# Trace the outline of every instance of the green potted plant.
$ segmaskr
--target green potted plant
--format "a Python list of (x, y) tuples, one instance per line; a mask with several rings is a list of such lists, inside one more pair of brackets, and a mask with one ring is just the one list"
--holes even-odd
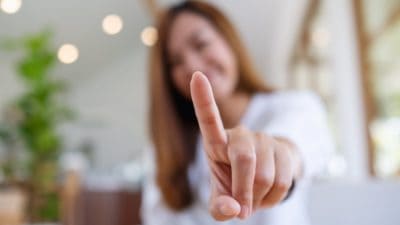
[[(58, 175), (58, 159), (62, 148), (62, 139), (57, 130), (58, 126), (66, 119), (71, 118), (71, 111), (60, 103), (59, 94), (65, 90), (65, 84), (53, 78), (51, 73), (57, 62), (56, 57), (56, 51), (51, 45), (52, 33), (47, 30), (37, 34), (29, 35), (17, 40), (8, 41), (3, 45), (3, 49), (22, 52), (22, 56), (15, 65), (18, 76), (25, 86), (25, 91), (17, 98), (12, 101), (7, 108), (3, 121), (0, 125), (0, 139), (4, 144), (8, 158), (1, 167), (7, 183), (24, 183), (29, 197), (29, 212), (30, 220), (34, 222), (53, 222), (59, 220), (59, 204), (57, 179)], [(23, 182), (17, 179), (18, 170), (22, 170)], [(16, 157), (16, 151), (23, 151), (23, 159)]]

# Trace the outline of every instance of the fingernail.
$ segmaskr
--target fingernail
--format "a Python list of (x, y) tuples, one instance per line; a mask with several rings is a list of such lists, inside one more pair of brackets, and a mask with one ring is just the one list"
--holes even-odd
[(240, 218), (244, 219), (248, 217), (250, 212), (250, 210), (248, 206), (243, 205), (241, 208)]

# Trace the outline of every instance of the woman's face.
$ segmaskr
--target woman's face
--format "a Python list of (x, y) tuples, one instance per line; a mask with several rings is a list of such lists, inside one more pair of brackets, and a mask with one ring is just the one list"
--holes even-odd
[(171, 27), (170, 34), (168, 38), (167, 46), (168, 58), (171, 70), (173, 84), (182, 95), (190, 99), (190, 82), (192, 75), (195, 71), (201, 71), (206, 75), (211, 84), (217, 102), (233, 94), (238, 81), (238, 72), (236, 58), (231, 48), (223, 37), (209, 21), (196, 14), (188, 12), (181, 12), (175, 19)]

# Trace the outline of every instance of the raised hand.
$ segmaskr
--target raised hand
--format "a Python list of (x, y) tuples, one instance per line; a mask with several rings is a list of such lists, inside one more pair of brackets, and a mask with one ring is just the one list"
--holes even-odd
[(282, 138), (274, 138), (259, 132), (253, 132), (241, 126), (225, 131), (213, 94), (211, 86), (205, 75), (200, 72), (195, 72), (190, 83), (191, 96), (203, 139), (208, 162), (211, 172), (211, 196), (209, 206), (210, 213), (217, 220), (226, 220), (238, 217), (242, 219), (247, 218), (252, 212), (258, 208), (272, 207), (284, 199), (294, 179), (300, 175), (301, 161), (295, 148), (290, 142)]

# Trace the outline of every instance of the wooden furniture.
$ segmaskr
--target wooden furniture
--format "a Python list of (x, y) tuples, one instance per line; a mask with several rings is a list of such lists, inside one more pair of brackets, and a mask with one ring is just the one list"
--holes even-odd
[(24, 223), (25, 219), (25, 210), (27, 202), (26, 196), (21, 190), (11, 188), (9, 189), (0, 190), (0, 225), (20, 225)]
[(124, 188), (105, 189), (101, 187), (97, 187), (85, 188), (85, 186), (81, 184), (78, 174), (72, 173), (68, 173), (64, 182), (62, 196), (62, 224), (69, 225), (86, 225), (90, 224), (103, 225), (137, 225), (141, 224), (140, 217), (141, 193), (140, 191), (128, 190)]
[(141, 224), (139, 213), (141, 201), (141, 196), (140, 192), (136, 192), (123, 190), (108, 192), (84, 190), (81, 193), (78, 203), (78, 210), (77, 217), (75, 221), (75, 225), (85, 225), (89, 224), (104, 225), (137, 225)]

